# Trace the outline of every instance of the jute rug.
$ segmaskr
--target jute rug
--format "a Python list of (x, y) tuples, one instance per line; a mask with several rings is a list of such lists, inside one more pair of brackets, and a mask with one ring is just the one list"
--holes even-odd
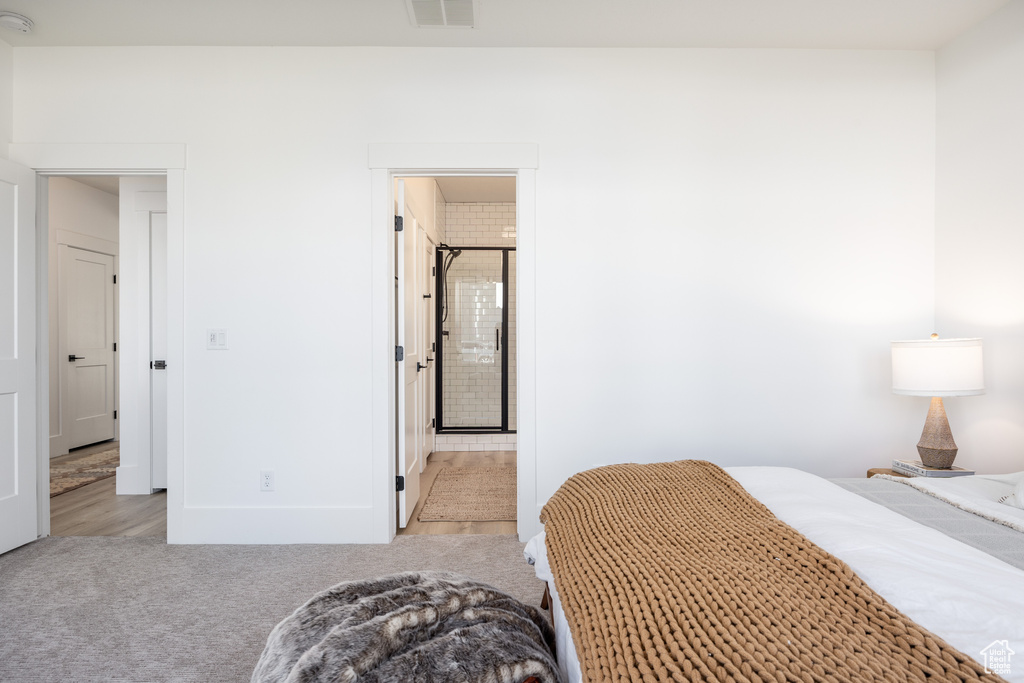
[(445, 467), (440, 470), (435, 479), (418, 517), (419, 521), (516, 521), (516, 467)]
[(119, 463), (119, 447), (108, 450), (79, 456), (72, 454), (53, 459), (50, 464), (50, 498), (58, 495), (115, 475), (115, 470)]

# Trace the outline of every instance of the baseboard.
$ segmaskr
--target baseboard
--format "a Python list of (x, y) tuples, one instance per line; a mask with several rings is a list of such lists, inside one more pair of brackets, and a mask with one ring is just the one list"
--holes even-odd
[(534, 536), (543, 531), (543, 525), (539, 520), (543, 504), (537, 504), (536, 511), (529, 519), (520, 519), (517, 525), (518, 539), (524, 543), (528, 541)]
[(144, 475), (137, 466), (120, 466), (115, 469), (116, 495), (148, 495), (152, 493), (152, 488), (151, 483), (148, 479), (148, 472)]
[(187, 507), (181, 511), (181, 534), (172, 534), (170, 527), (168, 543), (185, 544), (337, 544), (387, 542), (391, 539), (372, 539), (373, 508), (369, 507), (305, 508), (283, 507), (241, 508)]
[(62, 435), (52, 435), (49, 439), (49, 457), (52, 458), (60, 457), (69, 453), (69, 450), (66, 446)]

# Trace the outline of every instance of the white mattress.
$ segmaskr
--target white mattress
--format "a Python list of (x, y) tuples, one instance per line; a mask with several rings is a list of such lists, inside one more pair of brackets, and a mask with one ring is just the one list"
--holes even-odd
[[(984, 665), (983, 650), (997, 641), (1006, 641), (1019, 655), (1009, 674), (1002, 673), (1008, 681), (1024, 682), (1024, 572), (988, 555), (818, 477), (792, 468), (741, 467), (724, 469), (778, 517), (825, 550), (847, 563), (866, 583), (908, 617)], [(534, 565), (537, 576), (549, 584), (553, 600), (558, 662), (566, 681), (582, 682), (579, 664), (549, 566), (543, 532), (529, 541), (524, 554)]]

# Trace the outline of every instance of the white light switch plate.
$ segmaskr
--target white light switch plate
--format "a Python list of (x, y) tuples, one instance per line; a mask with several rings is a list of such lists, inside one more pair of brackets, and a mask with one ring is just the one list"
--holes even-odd
[(208, 350), (228, 350), (227, 335), (227, 329), (207, 329), (206, 336)]

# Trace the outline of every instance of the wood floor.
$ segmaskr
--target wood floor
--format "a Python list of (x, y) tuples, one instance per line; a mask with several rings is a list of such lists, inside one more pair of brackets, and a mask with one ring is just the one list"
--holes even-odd
[(400, 535), (431, 534), (517, 534), (517, 525), (516, 521), (436, 522), (417, 522), (418, 514), (440, 469), (447, 466), (515, 466), (517, 454), (513, 451), (474, 451), (472, 452), (437, 452), (430, 455), (420, 481), (420, 496), (407, 528), (397, 530)]
[[(115, 477), (111, 477), (49, 499), (51, 507), (51, 536), (144, 536), (166, 538), (166, 491), (148, 495), (115, 495)], [(399, 530), (398, 534), (516, 534), (516, 521), (464, 522), (420, 522), (416, 519), (438, 472), (445, 466), (515, 466), (517, 453), (509, 451), (475, 451), (471, 452), (442, 452), (431, 454), (421, 478), (421, 493), (408, 527)], [(109, 442), (93, 448), (105, 451), (115, 445)], [(74, 453), (85, 453), (85, 449)]]
[[(145, 536), (166, 538), (166, 492), (162, 491), (149, 495), (116, 495), (116, 477), (110, 477), (54, 497), (50, 499), (51, 536)], [(117, 446), (117, 442), (107, 442), (74, 451), (73, 456), (106, 450)]]

